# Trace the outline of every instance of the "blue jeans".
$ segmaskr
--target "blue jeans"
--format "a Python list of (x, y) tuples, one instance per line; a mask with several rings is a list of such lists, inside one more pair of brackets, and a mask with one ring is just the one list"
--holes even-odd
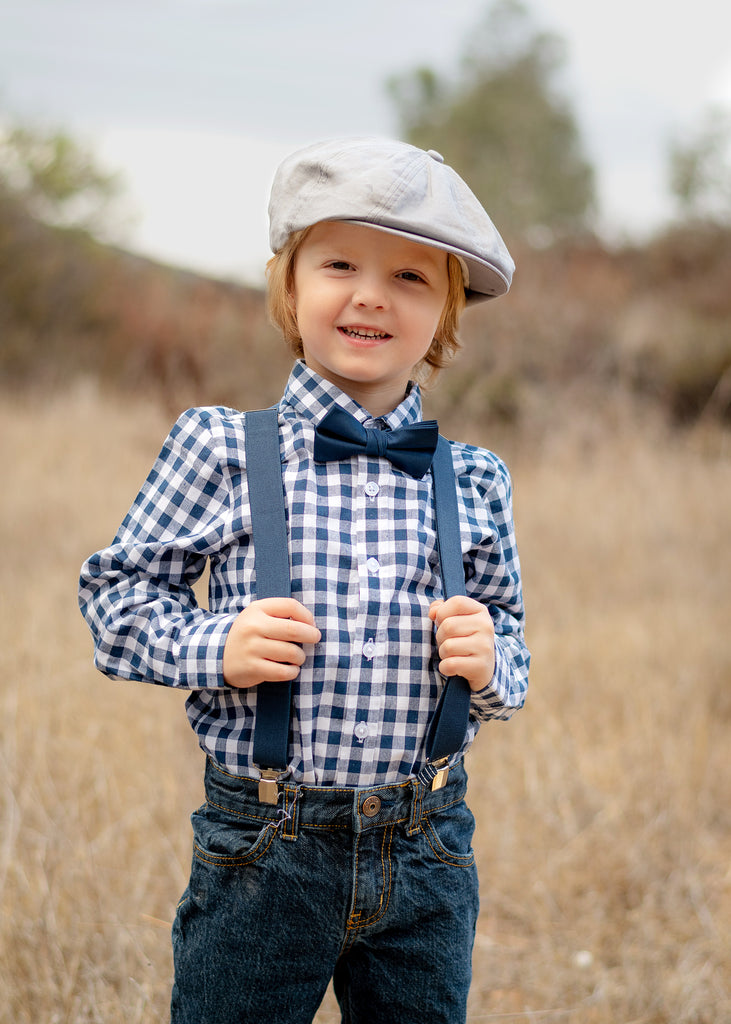
[(418, 781), (359, 790), (283, 785), (278, 807), (258, 803), (256, 783), (232, 776), (209, 760), (206, 770), (206, 804), (193, 815), (194, 849), (191, 879), (178, 908), (173, 931), (175, 978), (172, 999), (172, 1024), (310, 1024), (332, 977), (344, 1024), (458, 1024), (465, 1021), (478, 902), (477, 878), (471, 844), (475, 820), (463, 800), (467, 776), (461, 765), (451, 770), (447, 785), (434, 793)]

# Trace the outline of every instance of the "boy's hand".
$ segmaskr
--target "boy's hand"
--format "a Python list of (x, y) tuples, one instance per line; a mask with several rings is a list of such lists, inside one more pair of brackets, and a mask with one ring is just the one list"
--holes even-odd
[(299, 602), (290, 598), (270, 598), (250, 603), (235, 619), (228, 634), (223, 653), (223, 676), (226, 684), (239, 688), (249, 688), (266, 681), (295, 680), (305, 659), (301, 644), (314, 644), (320, 641), (321, 634), (310, 611)]
[(439, 671), (446, 677), (458, 675), (466, 679), (473, 691), (478, 691), (490, 684), (495, 666), (494, 625), (487, 607), (467, 596), (455, 596), (446, 601), (439, 600), (432, 603), (429, 610), (429, 616), (436, 626), (436, 640), (440, 658)]

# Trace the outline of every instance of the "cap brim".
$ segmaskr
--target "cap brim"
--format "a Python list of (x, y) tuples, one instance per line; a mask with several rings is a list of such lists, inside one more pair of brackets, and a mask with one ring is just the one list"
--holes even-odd
[(469, 281), (465, 288), (466, 304), (472, 304), (505, 294), (509, 289), (512, 277), (508, 277), (497, 265), (477, 258), (472, 254), (445, 242), (396, 227), (388, 226), (366, 220), (348, 218), (347, 222), (375, 229), (389, 234), (401, 236), (420, 244), (427, 245), (455, 255), (467, 266)]

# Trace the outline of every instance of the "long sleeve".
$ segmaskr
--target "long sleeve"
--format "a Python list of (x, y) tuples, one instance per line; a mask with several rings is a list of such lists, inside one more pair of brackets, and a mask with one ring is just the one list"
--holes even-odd
[(169, 434), (154, 465), (111, 545), (88, 558), (81, 570), (79, 605), (93, 635), (96, 666), (107, 675), (189, 689), (222, 687), (222, 653), (228, 631), (239, 609), (213, 612), (199, 608), (191, 587), (203, 572), (208, 556), (226, 549), (238, 531), (237, 546), (243, 542), (232, 515), (232, 493), (241, 474), (239, 444), (226, 443), (225, 410), (199, 409), (183, 413)]
[(477, 719), (508, 718), (525, 703), (528, 684), (529, 655), (524, 640), (524, 610), (520, 566), (516, 544), (512, 510), (512, 487), (510, 475), (504, 463), (492, 453), (469, 446), (456, 445), (454, 456), (463, 513), (475, 544), (466, 560), (467, 575), (466, 594), (489, 607), (495, 627), (495, 670), (490, 685), (472, 696), (472, 712)]

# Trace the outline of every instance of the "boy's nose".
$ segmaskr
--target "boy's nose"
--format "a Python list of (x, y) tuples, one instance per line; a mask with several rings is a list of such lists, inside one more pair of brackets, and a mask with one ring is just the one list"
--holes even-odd
[(388, 304), (387, 290), (374, 281), (362, 281), (358, 283), (353, 295), (352, 301), (354, 306), (361, 308), (385, 309)]

